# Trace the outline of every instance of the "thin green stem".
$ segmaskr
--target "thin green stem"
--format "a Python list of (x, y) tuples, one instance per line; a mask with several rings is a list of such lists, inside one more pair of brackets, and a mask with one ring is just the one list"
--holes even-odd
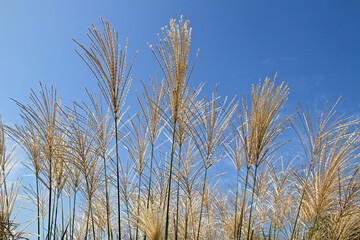
[[(68, 213), (69, 219), (68, 224), (69, 228), (68, 226), (69, 232), (69, 236), (71, 237), (72, 223), (72, 211), (71, 198), (71, 194), (68, 198), (69, 203), (68, 201), (69, 206), (68, 204), (69, 208), (68, 206), (69, 211), (69, 215)], [(67, 235), (68, 237), (68, 234), (66, 234)]]
[[(150, 198), (151, 193), (152, 173), (154, 154), (154, 147), (155, 147), (153, 142), (151, 142), (151, 152), (150, 167), (150, 171), (148, 191), (147, 204), (147, 209), (149, 208)], [(145, 234), (144, 239), (145, 240), (146, 240), (147, 236)]]
[(86, 183), (88, 198), (87, 196), (88, 204), (87, 214), (86, 225), (86, 229), (85, 238), (83, 239), (87, 240), (87, 237), (89, 229), (89, 224), (90, 212), (91, 208), (90, 210), (91, 205), (90, 194), (88, 181), (86, 177), (85, 178)]
[(184, 238), (185, 240), (187, 239), (187, 235), (188, 221), (188, 199), (186, 196), (185, 205), (185, 225), (184, 234)]
[(52, 164), (51, 149), (50, 149), (49, 166), (49, 196), (48, 201), (49, 205), (48, 212), (49, 210), (48, 219), (48, 228), (47, 239), (51, 240), (51, 231), (52, 233), (51, 224), (51, 209), (52, 191)]
[(95, 240), (96, 239), (95, 226), (94, 221), (94, 217), (91, 203), (90, 201), (90, 206), (91, 216), (92, 224), (93, 238)]
[(63, 200), (63, 196), (61, 192), (61, 220), (62, 218), (61, 225), (61, 233), (64, 234), (65, 234), (64, 229), (65, 231), (64, 226), (65, 226), (64, 223), (64, 213)]
[(208, 168), (205, 168), (204, 180), (203, 182), (202, 197), (201, 199), (200, 214), (198, 228), (197, 236), (197, 240), (199, 240), (200, 234), (201, 225), (202, 215), (203, 206), (205, 191), (207, 175), (207, 172)]
[(175, 134), (176, 128), (176, 122), (174, 122), (173, 129), (172, 148), (171, 146), (170, 162), (169, 175), (168, 179), (167, 194), (166, 216), (165, 231), (165, 240), (169, 239), (168, 238), (169, 216), (170, 204), (170, 196), (171, 184), (172, 170), (173, 164), (173, 160), (175, 149), (175, 138), (176, 132)]
[(54, 232), (53, 229), (54, 217), (55, 213), (54, 215), (55, 211), (56, 199), (56, 193), (54, 192), (52, 207), (52, 211), (53, 213), (51, 219), (51, 226), (52, 232)]
[(179, 204), (180, 186), (180, 174), (181, 158), (181, 154), (182, 142), (180, 142), (179, 147), (179, 151), (178, 166), (178, 170), (177, 187), (177, 200), (176, 204), (177, 208), (176, 213), (176, 217), (175, 234), (175, 240), (179, 239), (178, 238), (178, 231), (179, 213)]
[[(149, 184), (148, 189), (147, 207), (148, 209), (149, 207), (150, 200), (151, 190), (152, 172), (154, 155), (154, 143), (151, 143), (152, 150), (151, 151), (150, 168)], [(146, 235), (145, 238), (146, 240)]]
[(250, 208), (249, 217), (248, 229), (247, 234), (247, 238), (249, 239), (250, 234), (251, 222), (252, 215), (253, 201), (255, 191), (255, 187), (257, 178), (257, 172), (258, 166), (255, 166), (255, 170), (253, 183), (252, 192)]
[(245, 181), (243, 196), (242, 203), (241, 211), (240, 215), (240, 219), (239, 226), (237, 230), (238, 230), (238, 234), (237, 235), (239, 240), (241, 239), (242, 231), (241, 232), (242, 228), (243, 219), (244, 215), (245, 203), (248, 181), (249, 174), (250, 170), (250, 167), (247, 167), (247, 169)]
[[(125, 193), (124, 194), (124, 198), (126, 207), (127, 211), (126, 209), (127, 217), (129, 219), (131, 219), (129, 209), (129, 201), (126, 191), (127, 193), (127, 188), (124, 188)], [(129, 233), (130, 240), (132, 240), (131, 227), (130, 221), (128, 221), (128, 225)]]
[(236, 184), (236, 195), (235, 206), (235, 210), (234, 215), (235, 213), (234, 231), (234, 239), (237, 239), (238, 232), (237, 229), (238, 224), (237, 223), (237, 215), (238, 199), (238, 195), (239, 179), (239, 170), (237, 171)]
[(58, 208), (58, 204), (60, 195), (59, 191), (56, 195), (56, 197), (54, 201), (55, 205), (54, 203), (55, 213), (55, 217), (53, 218), (56, 218), (51, 221), (54, 221), (54, 236), (55, 236), (57, 228), (57, 220)]
[(74, 196), (74, 200), (73, 209), (72, 224), (71, 235), (71, 239), (73, 239), (75, 224), (75, 220), (76, 204), (76, 198), (77, 192), (75, 189)]
[(120, 184), (119, 167), (120, 161), (119, 157), (118, 148), (118, 135), (117, 118), (117, 114), (115, 111), (114, 123), (115, 121), (115, 129), (114, 127), (115, 132), (115, 136), (116, 152), (116, 174), (117, 180), (116, 178), (117, 188), (117, 193), (118, 207), (117, 205), (118, 213), (118, 225), (119, 239), (121, 240), (121, 208), (120, 189)]
[(40, 240), (40, 209), (39, 192), (39, 180), (38, 173), (36, 170), (36, 187), (37, 203), (37, 219), (38, 217), (37, 221), (38, 225), (37, 228), (38, 236), (38, 240)]
[(295, 232), (298, 220), (300, 213), (300, 212), (302, 205), (303, 200), (305, 193), (306, 188), (308, 179), (310, 174), (310, 172), (312, 165), (310, 165), (309, 169), (308, 167), (307, 175), (305, 181), (304, 186), (302, 190), (302, 193), (299, 205), (297, 212), (297, 214), (295, 220), (294, 226), (292, 231), (291, 240), (294, 239), (295, 235)]
[(90, 210), (88, 205), (87, 216), (86, 223), (86, 227), (84, 240), (87, 240), (88, 231), (89, 227), (89, 220)]
[[(137, 206), (138, 204), (137, 209), (137, 216), (141, 215), (140, 214), (140, 198), (141, 190), (140, 192), (141, 184), (141, 179), (142, 175), (141, 172), (141, 168), (140, 170), (139, 176), (138, 191), (138, 197), (137, 202), (138, 200)], [(138, 226), (139, 221), (137, 219), (136, 235), (136, 240), (138, 239)]]
[(109, 200), (108, 190), (107, 181), (107, 172), (106, 159), (107, 158), (103, 157), (104, 170), (105, 190), (105, 195), (106, 207), (107, 225), (107, 231), (108, 239), (110, 239), (110, 217)]

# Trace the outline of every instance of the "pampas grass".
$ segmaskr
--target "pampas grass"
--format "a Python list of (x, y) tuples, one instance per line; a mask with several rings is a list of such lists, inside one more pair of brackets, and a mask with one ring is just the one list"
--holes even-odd
[[(0, 222), (1, 240), (24, 236), (22, 231), (17, 231), (14, 212), (21, 182), (9, 183), (8, 177), (13, 165), (14, 152), (7, 150), (6, 135), (10, 136), (26, 153), (24, 163), (33, 173), (34, 183), (25, 187), (26, 206), (33, 209), (37, 239), (151, 239), (360, 239), (360, 181), (359, 152), (360, 142), (358, 128), (360, 119), (355, 117), (346, 118), (336, 113), (336, 105), (329, 110), (327, 103), (319, 113), (316, 102), (314, 111), (299, 104), (293, 115), (285, 115), (282, 111), (289, 93), (287, 85), (268, 77), (252, 86), (250, 95), (241, 99), (221, 97), (221, 90), (217, 85), (213, 95), (203, 94), (203, 83), (194, 88), (190, 78), (198, 55), (190, 53), (191, 31), (190, 24), (181, 17), (179, 21), (171, 20), (169, 27), (163, 28), (158, 44), (149, 46), (161, 71), (148, 81), (141, 81), (142, 89), (135, 95), (141, 111), (130, 116), (125, 102), (132, 82), (131, 72), (135, 57), (126, 68), (127, 45), (120, 49), (117, 32), (102, 18), (103, 31), (92, 25), (88, 34), (90, 46), (75, 41), (79, 48), (77, 52), (89, 67), (98, 83), (100, 95), (87, 91), (88, 99), (68, 106), (62, 105), (54, 87), (49, 88), (40, 83), (40, 94), (31, 91), (29, 104), (15, 101), (20, 109), (21, 124), (4, 127), (0, 120), (0, 199), (1, 203)], [(292, 156), (290, 140), (301, 146), (303, 150), (296, 156)], [(215, 166), (230, 164), (225, 173)], [(298, 138), (287, 139), (289, 131), (294, 131)], [(188, 64), (193, 56), (194, 64)]]

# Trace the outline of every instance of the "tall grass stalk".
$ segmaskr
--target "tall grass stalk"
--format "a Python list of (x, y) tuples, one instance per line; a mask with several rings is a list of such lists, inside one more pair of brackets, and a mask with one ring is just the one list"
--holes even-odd
[(40, 155), (41, 151), (41, 145), (40, 130), (38, 125), (34, 125), (32, 121), (24, 114), (20, 114), (24, 125), (22, 126), (14, 124), (14, 128), (8, 128), (10, 133), (11, 138), (21, 146), (27, 152), (31, 165), (27, 164), (25, 165), (33, 172), (35, 176), (36, 194), (37, 221), (37, 228), (38, 240), (40, 240), (41, 233), (40, 230), (41, 224), (40, 219), (41, 221), (40, 214), (40, 198), (39, 200), (40, 195), (39, 191), (41, 163)]
[(98, 98), (94, 95), (88, 92), (87, 88), (86, 90), (88, 95), (91, 102), (91, 106), (89, 106), (84, 103), (82, 105), (75, 103), (78, 106), (85, 112), (86, 112), (90, 119), (94, 127), (94, 131), (97, 133), (97, 137), (95, 138), (96, 148), (98, 151), (97, 153), (103, 162), (104, 177), (105, 197), (106, 212), (107, 234), (108, 239), (111, 239), (112, 233), (110, 219), (110, 209), (109, 190), (108, 181), (109, 183), (108, 170), (108, 166), (107, 161), (109, 157), (109, 147), (111, 139), (113, 135), (113, 125), (110, 124), (109, 113), (110, 110), (108, 106), (106, 113), (103, 111), (102, 97), (101, 93)]
[(335, 114), (335, 107), (340, 98), (331, 109), (328, 114), (325, 113), (326, 103), (319, 119), (317, 112), (316, 103), (315, 104), (315, 127), (313, 123), (313, 118), (310, 113), (309, 108), (303, 109), (300, 105), (300, 109), (298, 112), (299, 117), (303, 130), (302, 132), (300, 128), (293, 124), (295, 131), (299, 138), (305, 153), (306, 158), (305, 159), (307, 167), (305, 179), (300, 192), (300, 198), (294, 223), (291, 234), (291, 239), (294, 239), (297, 225), (299, 218), (308, 184), (309, 178), (317, 161), (328, 154), (328, 149), (331, 148), (333, 141), (337, 141), (337, 132), (352, 126), (358, 124), (358, 119), (353, 120), (352, 118), (343, 119), (341, 115), (333, 120), (332, 119)]
[(136, 54), (127, 73), (126, 74), (125, 64), (127, 52), (127, 43), (123, 51), (118, 41), (118, 34), (109, 24), (106, 20), (101, 19), (103, 24), (104, 32), (103, 34), (93, 26), (90, 30), (90, 34), (87, 34), (92, 43), (90, 48), (86, 49), (83, 45), (75, 41), (82, 49), (85, 52), (83, 56), (78, 52), (81, 57), (89, 67), (97, 79), (99, 87), (112, 111), (114, 126), (116, 161), (116, 184), (117, 190), (118, 232), (118, 236), (120, 240), (122, 238), (121, 229), (121, 213), (120, 180), (120, 172), (122, 167), (119, 152), (119, 146), (118, 125), (127, 109), (123, 112), (125, 102), (132, 80), (130, 73), (132, 67), (135, 60)]
[(225, 98), (224, 104), (221, 104), (222, 107), (218, 106), (217, 86), (215, 93), (208, 103), (204, 97), (204, 107), (200, 108), (194, 104), (192, 107), (195, 109), (195, 114), (198, 116), (197, 121), (199, 121), (195, 127), (193, 125), (191, 133), (195, 144), (198, 149), (203, 161), (205, 171), (202, 188), (199, 221), (197, 235), (196, 239), (199, 239), (200, 235), (201, 223), (204, 198), (208, 170), (217, 162), (219, 161), (225, 156), (222, 148), (227, 139), (232, 133), (229, 134), (225, 134), (227, 127), (231, 122), (237, 106), (237, 103), (234, 104), (234, 98), (228, 105)]
[[(146, 156), (149, 143), (148, 141), (149, 127), (144, 121), (142, 115), (137, 115), (134, 120), (132, 117), (129, 121), (130, 126), (125, 129), (126, 133), (122, 140), (126, 147), (128, 151), (129, 155), (135, 164), (138, 176), (138, 183), (137, 204), (137, 215), (139, 215), (140, 208), (141, 188), (142, 177), (146, 164)], [(135, 238), (138, 239), (138, 227), (136, 227), (135, 234)]]
[[(165, 78), (166, 94), (166, 99), (169, 105), (169, 111), (171, 122), (171, 131), (172, 135), (170, 156), (169, 173), (167, 184), (166, 210), (165, 239), (168, 239), (169, 229), (169, 220), (170, 202), (171, 192), (170, 194), (173, 169), (173, 163), (176, 144), (176, 129), (182, 106), (182, 103), (184, 99), (184, 92), (188, 83), (187, 73), (191, 35), (191, 29), (188, 28), (188, 21), (184, 22), (182, 16), (178, 24), (176, 24), (174, 19), (170, 21), (170, 28), (165, 27), (163, 30), (164, 40), (159, 39), (160, 44), (156, 46), (156, 49), (159, 54), (159, 58), (150, 44), (149, 46), (160, 66)], [(189, 76), (191, 76), (191, 71)]]
[(53, 211), (52, 213), (53, 189), (53, 174), (54, 176), (53, 168), (57, 145), (56, 140), (60, 133), (58, 126), (59, 120), (59, 116), (60, 102), (56, 92), (52, 86), (50, 89), (40, 83), (40, 97), (33, 90), (29, 97), (33, 105), (26, 105), (14, 100), (21, 109), (23, 116), (34, 126), (38, 126), (40, 136), (42, 141), (41, 150), (45, 160), (46, 168), (46, 176), (47, 180), (43, 181), (49, 191), (48, 204), (48, 226), (47, 239), (51, 239), (53, 230), (52, 228), (53, 224), (52, 219)]
[[(149, 175), (147, 196), (147, 207), (149, 207), (151, 195), (152, 184), (153, 166), (155, 145), (165, 125), (161, 126), (160, 125), (162, 119), (161, 116), (161, 111), (164, 106), (164, 96), (163, 98), (164, 90), (164, 80), (159, 83), (157, 81), (157, 75), (155, 83), (150, 77), (151, 92), (147, 91), (146, 87), (144, 82), (142, 80), (142, 84), (144, 89), (143, 101), (139, 95), (137, 95), (137, 99), (143, 115), (145, 119), (147, 125), (149, 129), (149, 134), (147, 134), (151, 146), (150, 163)], [(144, 238), (146, 239), (146, 235)]]

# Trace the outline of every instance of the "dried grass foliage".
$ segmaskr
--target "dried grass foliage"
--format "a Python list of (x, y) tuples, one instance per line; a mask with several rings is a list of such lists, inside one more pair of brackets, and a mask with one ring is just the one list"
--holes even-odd
[[(21, 237), (24, 231), (14, 232), (14, 205), (20, 189), (20, 181), (13, 184), (6, 181), (12, 169), (13, 151), (6, 152), (8, 135), (24, 149), (28, 160), (24, 163), (34, 174), (34, 184), (26, 188), (27, 202), (34, 209), (37, 239), (261, 239), (360, 239), (360, 182), (358, 117), (345, 118), (326, 106), (320, 112), (300, 105), (294, 114), (284, 115), (282, 111), (288, 96), (288, 85), (267, 78), (252, 86), (250, 96), (239, 101), (220, 97), (218, 87), (210, 98), (202, 95), (203, 83), (193, 89), (189, 83), (193, 65), (189, 64), (190, 58), (191, 27), (181, 16), (180, 21), (171, 20), (169, 27), (164, 27), (158, 45), (149, 45), (161, 70), (163, 80), (150, 78), (149, 82), (142, 81), (143, 91), (136, 95), (141, 112), (129, 117), (125, 102), (132, 82), (131, 73), (134, 58), (128, 69), (126, 65), (127, 46), (120, 47), (117, 32), (102, 18), (103, 32), (93, 26), (89, 30), (90, 47), (75, 41), (80, 49), (78, 53), (90, 68), (98, 82), (101, 94), (95, 95), (88, 92), (88, 102), (75, 102), (70, 106), (62, 105), (55, 89), (41, 85), (40, 93), (30, 92), (30, 104), (16, 103), (20, 107), (22, 124), (4, 127), (0, 120), (0, 211), (0, 235), (2, 239)], [(286, 159), (280, 155), (288, 149), (286, 134), (292, 127), (299, 139), (294, 139), (303, 149), (301, 155)], [(218, 171), (214, 165), (232, 163), (226, 174)]]

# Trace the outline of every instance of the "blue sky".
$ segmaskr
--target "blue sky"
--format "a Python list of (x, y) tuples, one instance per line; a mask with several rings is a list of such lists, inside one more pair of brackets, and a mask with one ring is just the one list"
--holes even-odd
[(206, 82), (204, 93), (208, 94), (215, 89), (215, 84), (219, 82), (219, 95), (232, 97), (237, 94), (240, 98), (251, 86), (267, 76), (272, 77), (278, 72), (277, 82), (288, 82), (290, 90), (289, 101), (284, 109), (286, 113), (294, 112), (297, 102), (313, 105), (315, 98), (322, 104), (327, 100), (333, 105), (339, 96), (344, 96), (338, 107), (338, 111), (348, 115), (359, 114), (360, 106), (359, 82), (360, 72), (360, 1), (355, 0), (337, 1), (297, 1), (293, 0), (257, 1), (206, 1), (202, 0), (164, 1), (54, 1), (0, 0), (0, 113), (5, 123), (17, 122), (19, 111), (10, 97), (27, 104), (31, 87), (37, 92), (40, 81), (48, 85), (54, 85), (65, 104), (74, 99), (80, 101), (85, 98), (84, 85), (92, 91), (98, 91), (96, 81), (89, 70), (74, 50), (78, 46), (70, 39), (74, 38), (85, 45), (89, 43), (85, 35), (92, 22), (100, 28), (100, 16), (104, 17), (118, 30), (121, 43), (128, 37), (128, 63), (138, 49), (139, 53), (132, 71), (134, 81), (128, 103), (136, 108), (135, 93), (141, 90), (139, 79), (146, 80), (160, 70), (146, 43), (157, 44), (157, 35), (171, 18), (179, 19), (180, 15), (189, 20), (192, 28), (192, 60), (198, 48), (200, 52), (191, 82), (193, 87), (202, 82)]
[[(95, 81), (90, 72), (74, 50), (78, 46), (70, 39), (74, 38), (83, 43), (89, 43), (85, 36), (88, 27), (93, 23), (100, 27), (100, 15), (108, 20), (118, 31), (122, 43), (128, 38), (129, 58), (139, 51), (132, 73), (134, 81), (131, 93), (140, 90), (139, 79), (147, 80), (150, 75), (154, 76), (159, 70), (146, 42), (155, 44), (162, 27), (168, 24), (170, 18), (179, 19), (180, 15), (189, 20), (193, 29), (192, 42), (193, 57), (199, 47), (200, 53), (192, 80), (194, 86), (201, 82), (206, 82), (205, 92), (213, 91), (217, 82), (220, 86), (220, 95), (225, 96), (240, 96), (261, 78), (272, 77), (278, 72), (277, 82), (284, 81), (289, 83), (290, 93), (287, 108), (291, 111), (298, 100), (303, 103), (313, 103), (315, 98), (319, 100), (327, 99), (332, 103), (342, 95), (341, 108), (347, 114), (355, 114), (359, 111), (360, 97), (358, 93), (360, 70), (360, 1), (343, 1), (190, 1), (38, 1), (0, 0), (0, 113), (7, 122), (17, 122), (18, 110), (10, 98), (26, 102), (31, 88), (39, 89), (38, 80), (55, 87), (65, 103), (73, 99), (80, 100), (85, 96), (83, 88), (85, 85), (93, 91), (97, 91)], [(137, 105), (131, 96), (128, 101), (131, 105)]]

